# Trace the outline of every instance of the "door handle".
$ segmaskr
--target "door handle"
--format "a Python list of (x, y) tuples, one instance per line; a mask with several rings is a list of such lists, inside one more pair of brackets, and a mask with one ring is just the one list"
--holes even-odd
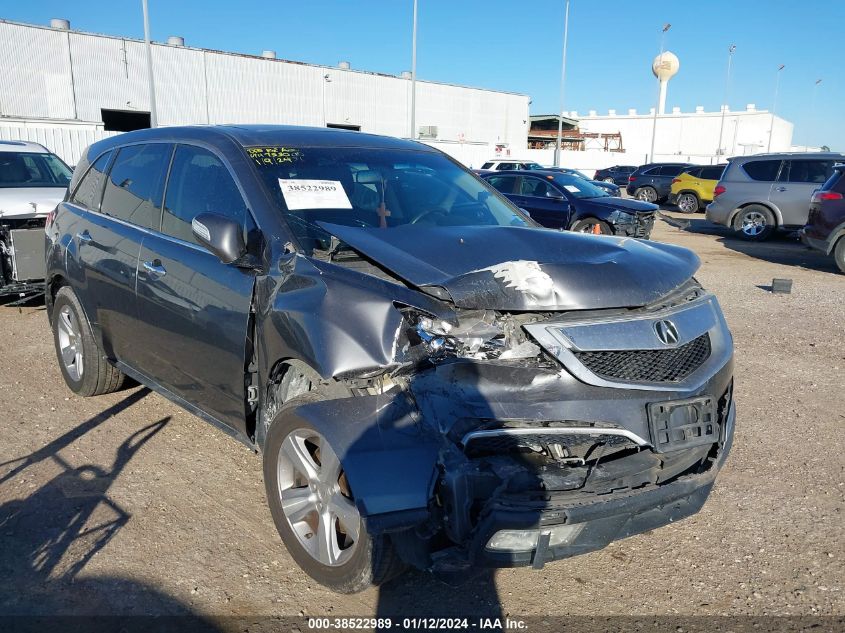
[(147, 261), (143, 262), (143, 266), (149, 275), (153, 277), (161, 277), (166, 275), (166, 270), (161, 264), (159, 260), (156, 260), (152, 262)]
[(83, 231), (76, 234), (76, 238), (82, 243), (89, 243), (93, 241), (93, 239), (87, 229)]
[(783, 192), (787, 190), (787, 188), (782, 186), (776, 188), (776, 191), (781, 192)]

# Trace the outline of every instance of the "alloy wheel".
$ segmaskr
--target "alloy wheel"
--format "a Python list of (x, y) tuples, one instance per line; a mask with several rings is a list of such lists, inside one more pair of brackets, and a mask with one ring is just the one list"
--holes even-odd
[(761, 212), (753, 211), (745, 214), (742, 218), (742, 225), (741, 229), (744, 234), (750, 237), (757, 237), (767, 229), (767, 219)]
[(649, 187), (643, 187), (636, 192), (636, 199), (647, 202), (652, 203), (656, 202), (657, 196), (656, 191)]
[(64, 305), (59, 312), (57, 323), (59, 344), (61, 358), (67, 373), (73, 381), (81, 380), (84, 369), (82, 338), (77, 318), (68, 306)]
[(695, 196), (691, 194), (683, 194), (678, 198), (677, 205), (680, 210), (685, 213), (694, 213), (698, 211), (698, 202)]
[(316, 431), (309, 429), (299, 429), (290, 433), (282, 443), (277, 462), (277, 473), (282, 509), (292, 531), (305, 551), (318, 562), (327, 566), (338, 566), (344, 564), (352, 555), (359, 541), (361, 526), (361, 517), (352, 499), (351, 493), (338, 456), (324, 437)]

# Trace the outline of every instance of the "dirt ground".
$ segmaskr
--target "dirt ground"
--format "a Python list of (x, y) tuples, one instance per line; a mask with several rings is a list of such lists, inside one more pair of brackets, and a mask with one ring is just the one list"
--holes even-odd
[[(301, 573), (280, 543), (265, 502), (260, 459), (234, 440), (140, 386), (95, 399), (74, 398), (62, 383), (43, 306), (0, 309), (0, 614), (149, 614), (274, 615), (511, 615), (837, 615), (845, 614), (845, 315), (845, 276), (837, 273), (832, 261), (783, 236), (761, 245), (740, 242), (697, 216), (678, 216), (685, 229), (658, 221), (653, 238), (695, 249), (703, 261), (698, 279), (717, 294), (735, 336), (738, 421), (734, 450), (701, 514), (674, 525), (616, 543), (599, 552), (549, 564), (542, 571), (515, 569), (484, 573), (454, 588), (426, 574), (413, 572), (386, 586), (350, 596), (332, 594)], [(792, 294), (775, 296), (768, 289), (773, 277), (793, 279)]]

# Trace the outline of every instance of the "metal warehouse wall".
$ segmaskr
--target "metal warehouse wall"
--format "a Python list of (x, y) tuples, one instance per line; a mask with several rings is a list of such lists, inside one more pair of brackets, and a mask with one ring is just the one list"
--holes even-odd
[[(408, 137), (411, 82), (404, 78), (213, 51), (154, 44), (152, 49), (159, 124), (278, 123), (322, 126), (328, 123), (360, 126), (362, 131)], [(144, 44), (140, 41), (0, 21), (0, 67), (4, 83), (0, 97), (0, 116), (102, 122), (101, 109), (150, 111)], [(417, 126), (438, 126), (437, 141), (495, 144), (501, 143), (522, 149), (526, 144), (529, 96), (417, 81)]]

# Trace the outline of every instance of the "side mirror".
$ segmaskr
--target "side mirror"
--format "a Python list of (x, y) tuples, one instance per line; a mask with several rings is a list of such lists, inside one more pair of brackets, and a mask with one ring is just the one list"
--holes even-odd
[(567, 198), (563, 196), (551, 196), (552, 200), (553, 200), (559, 203), (565, 203), (567, 202)]
[(192, 221), (192, 232), (198, 241), (225, 264), (229, 264), (241, 258), (246, 252), (242, 226), (230, 218), (212, 213), (204, 213), (196, 216)]

